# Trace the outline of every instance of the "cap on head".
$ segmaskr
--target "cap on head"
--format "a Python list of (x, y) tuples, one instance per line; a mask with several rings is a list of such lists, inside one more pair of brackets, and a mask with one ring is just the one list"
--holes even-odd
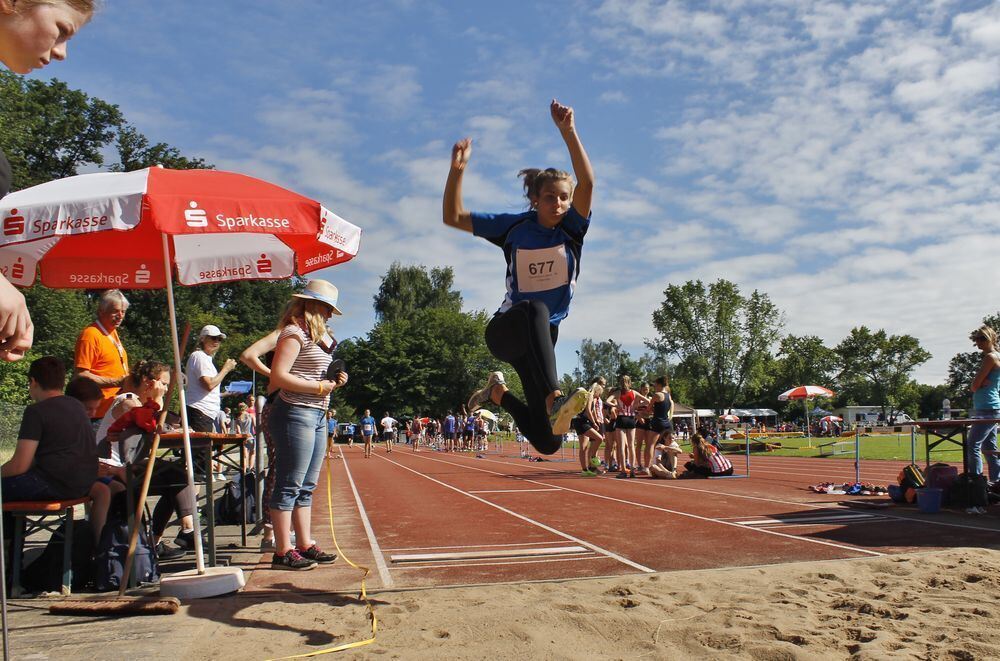
[(209, 324), (204, 326), (199, 333), (199, 339), (207, 337), (218, 337), (224, 339), (227, 337), (216, 325)]
[(311, 300), (316, 300), (331, 306), (334, 315), (343, 315), (337, 306), (339, 291), (337, 287), (331, 283), (325, 280), (315, 279), (308, 282), (304, 290), (293, 295), (293, 297)]

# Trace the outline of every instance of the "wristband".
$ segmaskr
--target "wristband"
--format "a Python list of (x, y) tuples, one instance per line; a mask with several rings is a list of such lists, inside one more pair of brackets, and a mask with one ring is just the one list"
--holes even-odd
[(317, 394), (321, 396), (324, 395), (322, 382), (321, 381), (317, 383)]

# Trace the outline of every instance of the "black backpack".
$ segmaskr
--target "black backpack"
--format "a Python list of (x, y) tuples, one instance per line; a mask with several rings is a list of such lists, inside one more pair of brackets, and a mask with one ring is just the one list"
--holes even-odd
[(968, 473), (962, 473), (955, 478), (948, 493), (948, 501), (951, 507), (962, 509), (970, 507), (985, 507), (989, 504), (988, 489), (988, 483), (986, 477), (982, 475), (975, 475)]
[[(51, 537), (41, 554), (21, 572), (21, 586), (29, 592), (56, 592), (61, 590), (62, 582), (65, 524), (64, 522)], [(94, 575), (93, 553), (94, 549), (93, 530), (88, 520), (74, 520), (71, 553), (71, 569), (72, 573), (71, 588), (74, 591), (84, 590), (92, 583)]]
[[(95, 589), (99, 592), (116, 591), (120, 587), (129, 545), (129, 532), (127, 519), (112, 506), (95, 553)], [(140, 523), (131, 576), (135, 578), (137, 584), (158, 582), (160, 577), (159, 565), (151, 541), (151, 536), (145, 525)]]
[(252, 523), (256, 521), (256, 477), (255, 472), (251, 470), (242, 477), (238, 475), (226, 484), (222, 495), (215, 505), (215, 520), (217, 524), (226, 525), (242, 524), (243, 508), (242, 494), (245, 488), (246, 493), (247, 522)]

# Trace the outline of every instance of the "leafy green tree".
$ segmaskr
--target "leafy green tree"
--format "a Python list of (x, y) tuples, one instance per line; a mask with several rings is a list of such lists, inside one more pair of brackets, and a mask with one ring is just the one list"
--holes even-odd
[(742, 295), (734, 283), (721, 279), (706, 286), (700, 281), (689, 281), (682, 285), (668, 285), (661, 306), (653, 312), (653, 325), (660, 335), (646, 344), (663, 357), (674, 357), (679, 361), (681, 372), (696, 385), (696, 393), (717, 411), (736, 406), (749, 388), (767, 378), (765, 371), (772, 347), (778, 339), (783, 323), (782, 315), (767, 295), (755, 290), (748, 296)]
[(110, 170), (120, 172), (128, 172), (159, 165), (166, 168), (182, 170), (191, 169), (210, 169), (215, 168), (200, 158), (190, 158), (182, 155), (178, 149), (163, 143), (151, 144), (148, 138), (140, 133), (131, 125), (123, 124), (118, 132), (115, 144), (119, 159), (119, 163), (111, 165)]
[(906, 388), (910, 381), (909, 376), (914, 369), (931, 358), (931, 354), (922, 348), (917, 338), (909, 335), (888, 335), (884, 329), (874, 332), (865, 326), (852, 328), (849, 335), (835, 349), (843, 367), (840, 376), (841, 386), (843, 390), (868, 398), (868, 403), (880, 405), (884, 419), (890, 419), (892, 412), (898, 411)]
[[(961, 352), (952, 357), (949, 363), (948, 380), (949, 394), (952, 406), (956, 408), (971, 409), (971, 385), (981, 365), (982, 359), (981, 354), (978, 350), (969, 352)], [(991, 316), (984, 317), (983, 324), (1000, 331), (1000, 311)]]
[(460, 292), (452, 289), (454, 282), (454, 274), (451, 267), (427, 269), (423, 266), (403, 266), (395, 261), (382, 279), (380, 287), (374, 298), (374, 306), (377, 318), (386, 321), (391, 321), (401, 318), (414, 318), (422, 309), (436, 308), (460, 312), (462, 305), (462, 297)]
[(26, 79), (6, 71), (0, 71), (0, 116), (4, 117), (0, 129), (0, 147), (6, 152), (14, 173), (13, 190), (77, 174), (80, 167), (87, 165), (103, 165), (105, 148), (114, 138), (123, 118), (117, 106), (91, 97), (79, 90), (72, 90), (64, 83), (57, 80), (46, 81)]

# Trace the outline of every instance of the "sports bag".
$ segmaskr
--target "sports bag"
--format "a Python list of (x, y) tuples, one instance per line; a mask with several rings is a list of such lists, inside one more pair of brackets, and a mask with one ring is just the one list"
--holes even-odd
[(955, 478), (948, 493), (948, 500), (950, 507), (962, 509), (970, 507), (985, 507), (989, 504), (988, 491), (988, 483), (985, 476), (966, 473), (962, 473)]
[[(116, 508), (112, 508), (98, 543), (95, 555), (95, 589), (99, 592), (115, 591), (119, 589), (123, 577), (129, 542), (129, 530), (127, 522), (123, 516), (114, 512)], [(151, 544), (151, 537), (146, 529), (145, 525), (140, 524), (132, 573), (137, 583), (151, 583), (159, 581), (160, 575), (157, 558)]]

